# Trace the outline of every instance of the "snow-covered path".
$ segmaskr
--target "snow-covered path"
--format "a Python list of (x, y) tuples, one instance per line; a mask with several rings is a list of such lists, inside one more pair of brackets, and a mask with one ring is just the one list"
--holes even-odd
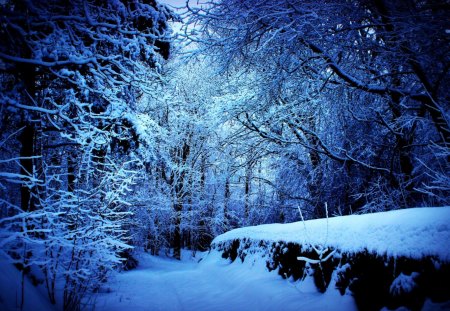
[[(284, 280), (275, 272), (268, 272), (265, 266), (264, 252), (256, 253), (248, 252), (244, 264), (238, 259), (233, 263), (221, 258), (220, 252), (212, 251), (193, 260), (189, 252), (184, 252), (182, 261), (141, 254), (139, 269), (117, 274), (115, 279), (108, 283), (112, 292), (97, 295), (97, 310), (106, 311), (128, 311), (157, 310), (172, 311), (185, 310), (205, 311), (300, 310), (356, 310), (352, 295), (341, 296), (332, 282), (325, 294), (318, 293), (311, 277), (307, 277), (301, 283)], [(324, 245), (354, 253), (365, 249), (381, 254), (399, 255), (415, 258), (431, 255), (448, 262), (450, 256), (450, 206), (437, 208), (416, 208), (364, 215), (355, 215), (287, 224), (274, 224), (236, 229), (215, 238), (213, 244), (245, 237), (257, 241), (289, 241), (304, 245)], [(439, 306), (427, 301), (423, 310), (438, 310)], [(443, 305), (443, 310), (449, 310), (448, 302)]]
[(177, 261), (171, 259), (154, 257), (143, 254), (138, 269), (118, 274), (109, 285), (112, 292), (99, 294), (96, 298), (96, 311), (124, 311), (160, 310), (169, 311), (173, 310), (220, 311), (247, 310), (356, 310), (351, 296), (346, 295), (341, 297), (335, 289), (323, 294), (318, 293), (310, 280), (295, 283), (283, 279), (274, 272), (270, 273), (264, 268), (263, 261), (258, 262), (254, 265), (250, 262), (242, 263), (238, 260), (231, 264), (226, 260), (222, 259), (218, 253), (209, 254), (199, 263), (193, 259), (189, 258), (189, 253), (185, 253), (185, 260)]

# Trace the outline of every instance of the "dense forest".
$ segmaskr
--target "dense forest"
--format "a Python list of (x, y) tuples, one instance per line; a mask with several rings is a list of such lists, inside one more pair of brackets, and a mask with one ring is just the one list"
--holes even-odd
[(214, 237), (231, 229), (251, 225), (298, 221), (300, 209), (304, 218), (309, 219), (428, 206), (450, 205), (450, 21), (449, 1), (420, 0), (214, 0), (203, 3), (189, 1), (177, 10), (154, 0), (2, 0), (0, 6), (0, 244), (2, 252), (22, 271), (22, 277), (34, 275), (43, 280), (50, 302), (56, 303), (60, 283), (64, 310), (80, 310), (84, 297), (99, 287), (113, 270), (135, 266), (134, 252), (143, 250), (153, 254), (165, 253), (179, 259), (181, 249), (205, 251)]

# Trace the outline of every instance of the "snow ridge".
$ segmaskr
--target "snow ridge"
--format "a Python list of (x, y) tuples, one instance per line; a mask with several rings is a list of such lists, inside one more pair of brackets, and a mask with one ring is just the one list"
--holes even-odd
[(298, 243), (304, 247), (315, 246), (330, 247), (345, 252), (355, 253), (366, 250), (371, 253), (393, 257), (404, 256), (409, 258), (418, 259), (428, 256), (434, 256), (443, 261), (450, 262), (450, 207), (439, 207), (414, 208), (369, 214), (344, 216), (325, 219), (320, 219), (284, 224), (270, 224), (234, 229), (215, 238), (212, 243), (216, 245), (227, 241), (246, 238), (252, 240), (276, 242), (280, 241)]

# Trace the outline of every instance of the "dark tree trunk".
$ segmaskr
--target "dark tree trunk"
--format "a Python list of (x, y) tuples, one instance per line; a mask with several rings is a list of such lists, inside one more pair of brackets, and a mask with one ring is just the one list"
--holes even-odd
[[(307, 186), (309, 194), (311, 199), (312, 205), (312, 212), (314, 218), (322, 218), (326, 216), (325, 211), (322, 206), (321, 202), (322, 196), (322, 189), (321, 189), (323, 178), (322, 167), (322, 160), (318, 151), (319, 147), (319, 141), (318, 137), (307, 131), (304, 131), (300, 128), (306, 138), (308, 144), (312, 147), (308, 153), (310, 160), (312, 170), (311, 171), (312, 176), (309, 177)], [(306, 116), (307, 120), (307, 124), (310, 129), (314, 130), (314, 120), (312, 117)], [(300, 141), (304, 140), (299, 134), (296, 128), (295, 130), (291, 124), (292, 131), (296, 137)], [(301, 124), (302, 120), (296, 119), (297, 124)]]
[(74, 156), (72, 152), (69, 152), (67, 160), (68, 164), (67, 164), (68, 182), (67, 187), (68, 185), (68, 191), (73, 193), (75, 189), (75, 179), (76, 181), (75, 174), (75, 167), (76, 163), (72, 156)]
[(189, 143), (185, 142), (180, 150), (181, 154), (181, 163), (179, 163), (181, 171), (175, 186), (175, 191), (176, 201), (174, 205), (175, 217), (174, 231), (173, 242), (173, 257), (179, 260), (181, 259), (182, 236), (181, 233), (181, 225), (183, 205), (183, 200), (187, 194), (185, 187), (186, 180), (186, 175), (185, 166), (190, 153), (190, 148)]
[(175, 210), (176, 214), (173, 239), (173, 257), (176, 259), (180, 260), (181, 258), (181, 216), (182, 206), (181, 202), (180, 202), (175, 205)]
[(247, 224), (248, 224), (250, 212), (250, 198), (251, 188), (252, 168), (253, 164), (251, 161), (246, 164), (245, 174), (244, 189), (244, 210), (245, 220)]
[[(310, 150), (309, 155), (312, 167), (312, 175), (308, 182), (308, 190), (312, 201), (314, 205), (313, 208), (313, 218), (325, 218), (325, 212), (323, 208), (321, 203), (322, 191), (321, 187), (323, 177), (321, 164), (322, 160), (319, 154), (316, 150)], [(317, 147), (318, 145), (317, 137), (312, 136), (308, 138), (313, 146)]]
[(229, 201), (231, 196), (230, 187), (230, 178), (228, 175), (225, 182), (224, 199), (223, 209), (224, 217), (224, 222), (225, 230), (228, 230), (229, 228), (230, 221), (229, 220), (229, 212), (228, 214), (229, 206)]
[[(23, 131), (19, 137), (19, 140), (21, 144), (20, 155), (20, 164), (21, 166), (20, 171), (21, 175), (33, 177), (33, 161), (31, 157), (34, 156), (35, 129), (33, 125), (28, 123), (24, 127)], [(28, 183), (27, 178), (24, 178), (24, 183), (21, 188), (21, 207), (23, 211), (32, 211), (36, 210), (35, 197), (34, 199), (33, 192), (36, 186), (30, 187), (25, 185)]]

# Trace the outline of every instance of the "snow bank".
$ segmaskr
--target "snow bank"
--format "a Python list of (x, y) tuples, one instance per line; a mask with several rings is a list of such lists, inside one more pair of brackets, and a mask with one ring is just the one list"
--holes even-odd
[(230, 231), (215, 238), (212, 243), (218, 244), (232, 240), (246, 238), (254, 240), (293, 242), (304, 246), (311, 245), (317, 245), (334, 248), (344, 252), (350, 252), (354, 253), (366, 250), (372, 253), (383, 254), (394, 257), (403, 256), (410, 258), (419, 259), (426, 256), (435, 256), (444, 261), (450, 261), (450, 207), (431, 207), (427, 208), (415, 208), (370, 214), (345, 216), (326, 219), (321, 219), (285, 224), (272, 224), (241, 228)]
[(6, 255), (0, 250), (0, 310), (5, 311), (13, 311), (17, 310), (28, 311), (47, 311), (56, 310), (56, 308), (49, 302), (48, 297), (32, 284), (28, 278), (24, 278), (24, 286), (25, 298), (23, 308), (20, 308), (21, 302), (21, 295), (22, 291), (21, 286), (21, 272), (16, 269), (8, 260)]

